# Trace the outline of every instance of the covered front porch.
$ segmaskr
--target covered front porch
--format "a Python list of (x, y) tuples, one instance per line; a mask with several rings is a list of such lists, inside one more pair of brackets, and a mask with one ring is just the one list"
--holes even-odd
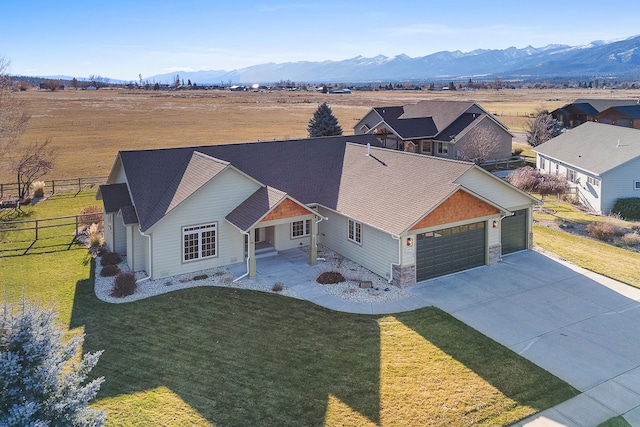
[(241, 277), (256, 278), (257, 268), (256, 260), (260, 250), (270, 247), (277, 252), (294, 248), (308, 246), (308, 265), (315, 265), (317, 261), (317, 247), (318, 221), (323, 218), (317, 212), (292, 198), (282, 191), (269, 187), (262, 187), (230, 213), (225, 219), (242, 233), (244, 239), (246, 271)]

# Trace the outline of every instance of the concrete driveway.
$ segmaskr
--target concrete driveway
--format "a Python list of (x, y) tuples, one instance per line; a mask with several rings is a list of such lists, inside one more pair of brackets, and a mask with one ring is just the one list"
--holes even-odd
[(533, 251), (524, 251), (506, 256), (500, 263), (422, 282), (410, 289), (416, 297), (446, 311), (467, 324), (537, 364), (584, 393), (518, 425), (593, 426), (622, 413), (631, 424), (640, 426), (640, 290), (614, 281)]

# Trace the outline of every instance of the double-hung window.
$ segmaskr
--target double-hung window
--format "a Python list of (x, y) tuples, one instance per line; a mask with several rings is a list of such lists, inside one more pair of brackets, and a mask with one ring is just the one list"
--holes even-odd
[(182, 228), (183, 242), (183, 261), (190, 261), (217, 256), (217, 223), (186, 227)]
[(348, 223), (348, 240), (360, 244), (362, 243), (362, 224), (349, 218)]
[(448, 146), (449, 144), (441, 142), (438, 142), (437, 145), (437, 153), (443, 155), (449, 154), (448, 153)]
[(295, 221), (291, 223), (291, 237), (294, 238), (309, 236), (311, 231), (311, 220), (304, 220), (300, 221)]
[(636, 190), (640, 190), (640, 181), (634, 181), (634, 189)]
[(575, 183), (576, 181), (576, 171), (572, 169), (567, 169), (566, 174), (567, 172), (567, 180), (570, 182)]

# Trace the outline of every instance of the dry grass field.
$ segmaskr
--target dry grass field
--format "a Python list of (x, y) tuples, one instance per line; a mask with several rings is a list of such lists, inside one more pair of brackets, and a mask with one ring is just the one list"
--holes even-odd
[[(201, 91), (167, 92), (115, 90), (81, 91), (69, 90), (50, 92), (34, 90), (16, 94), (33, 117), (20, 143), (51, 137), (58, 152), (56, 166), (47, 179), (107, 175), (118, 150), (213, 144), (307, 137), (306, 126), (318, 104), (326, 101), (332, 108), (346, 134), (352, 133), (354, 124), (373, 106), (400, 105), (426, 99), (475, 100), (513, 130), (522, 130), (528, 119), (528, 115), (542, 108), (551, 110), (579, 98), (640, 98), (640, 91), (578, 90), (488, 90), (440, 92), (416, 91), (395, 91), (355, 92), (349, 95), (324, 94), (307, 92), (244, 93), (224, 91)], [(4, 168), (0, 169), (0, 182), (13, 182), (13, 176)]]

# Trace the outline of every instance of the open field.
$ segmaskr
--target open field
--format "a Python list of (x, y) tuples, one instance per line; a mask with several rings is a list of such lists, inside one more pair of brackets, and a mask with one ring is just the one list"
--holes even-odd
[[(112, 90), (82, 91), (68, 90), (53, 92), (34, 90), (14, 94), (23, 101), (25, 108), (33, 117), (20, 143), (51, 137), (58, 150), (58, 160), (49, 178), (107, 175), (118, 150), (214, 144), (307, 137), (306, 126), (318, 104), (326, 101), (332, 108), (346, 134), (351, 134), (355, 123), (372, 107), (412, 103), (424, 99), (443, 99), (476, 101), (512, 129), (521, 130), (527, 121), (527, 116), (542, 108), (551, 110), (579, 98), (639, 98), (640, 91), (578, 90), (488, 90), (440, 92), (418, 91), (387, 91), (355, 92), (349, 95), (337, 95), (306, 92), (282, 92), (262, 93), (218, 91), (195, 91), (171, 92)], [(0, 168), (0, 182), (11, 182), (15, 178), (4, 168)]]

